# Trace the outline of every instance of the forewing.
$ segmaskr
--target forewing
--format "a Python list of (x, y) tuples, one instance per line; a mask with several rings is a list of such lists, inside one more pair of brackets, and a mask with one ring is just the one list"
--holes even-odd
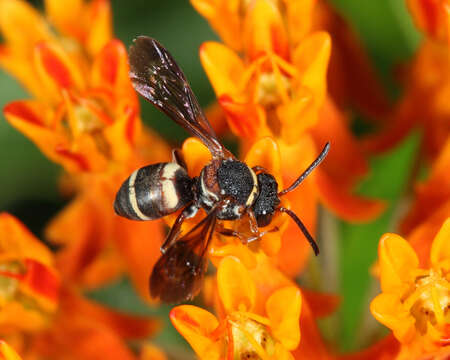
[(159, 297), (161, 301), (168, 303), (177, 303), (192, 299), (197, 295), (201, 288), (205, 271), (208, 263), (207, 252), (208, 247), (215, 229), (217, 211), (213, 210), (199, 223), (191, 230), (171, 245), (161, 257), (155, 265), (150, 278), (150, 290), (151, 296), (155, 298)]
[(135, 90), (195, 136), (199, 138), (208, 148), (215, 157), (223, 156), (224, 150), (205, 116), (182, 71), (167, 50), (154, 39), (144, 36), (138, 36), (130, 48), (130, 77)]

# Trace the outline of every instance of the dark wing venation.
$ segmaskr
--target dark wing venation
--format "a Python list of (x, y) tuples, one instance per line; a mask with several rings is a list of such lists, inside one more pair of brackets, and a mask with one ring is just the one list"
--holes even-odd
[(200, 291), (206, 269), (208, 263), (207, 250), (215, 228), (217, 211), (213, 210), (200, 222), (192, 229), (172, 244), (161, 257), (155, 265), (150, 278), (150, 292), (152, 297), (159, 297), (161, 301), (168, 303), (176, 303), (192, 299)]
[(175, 121), (201, 140), (215, 156), (223, 156), (223, 148), (205, 116), (182, 71), (167, 50), (154, 39), (144, 36), (138, 36), (130, 48), (130, 78), (137, 92), (164, 112)]

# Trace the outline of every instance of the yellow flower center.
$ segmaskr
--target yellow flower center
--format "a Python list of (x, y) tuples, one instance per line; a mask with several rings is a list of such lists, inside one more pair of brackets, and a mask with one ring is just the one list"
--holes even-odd
[(289, 79), (285, 76), (281, 74), (277, 74), (274, 72), (267, 73), (267, 72), (260, 75), (258, 80), (257, 87), (257, 102), (263, 106), (269, 108), (281, 104), (283, 99), (283, 94), (287, 94), (290, 84)]
[(5, 304), (13, 299), (17, 291), (18, 287), (18, 279), (13, 275), (19, 275), (21, 271), (20, 264), (15, 262), (0, 264), (0, 307), (4, 306)]
[[(250, 318), (247, 313), (241, 312), (231, 314), (228, 320), (231, 330), (232, 344), (228, 344), (232, 346), (233, 355), (235, 360), (264, 360), (271, 359), (275, 352), (275, 340), (267, 329), (267, 326), (260, 322)], [(267, 319), (263, 318), (265, 323)]]
[(416, 321), (416, 327), (422, 335), (426, 333), (428, 324), (443, 331), (450, 323), (450, 283), (445, 275), (439, 270), (432, 269), (417, 276), (411, 288), (403, 299), (404, 304), (409, 308), (412, 315)]

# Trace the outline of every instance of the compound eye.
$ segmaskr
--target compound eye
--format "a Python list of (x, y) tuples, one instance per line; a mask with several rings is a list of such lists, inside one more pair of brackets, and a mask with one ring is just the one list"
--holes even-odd
[(273, 216), (273, 214), (260, 214), (255, 216), (257, 221), (258, 227), (263, 227), (267, 226), (271, 223)]

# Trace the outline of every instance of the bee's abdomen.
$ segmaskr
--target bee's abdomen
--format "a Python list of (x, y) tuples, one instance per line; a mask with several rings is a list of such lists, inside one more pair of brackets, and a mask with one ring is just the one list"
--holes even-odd
[(157, 219), (174, 212), (187, 204), (193, 200), (192, 183), (192, 179), (189, 177), (184, 168), (175, 163), (159, 163), (141, 168), (137, 170), (123, 183), (116, 196), (114, 207), (117, 214), (124, 217), (135, 220), (152, 220)]

